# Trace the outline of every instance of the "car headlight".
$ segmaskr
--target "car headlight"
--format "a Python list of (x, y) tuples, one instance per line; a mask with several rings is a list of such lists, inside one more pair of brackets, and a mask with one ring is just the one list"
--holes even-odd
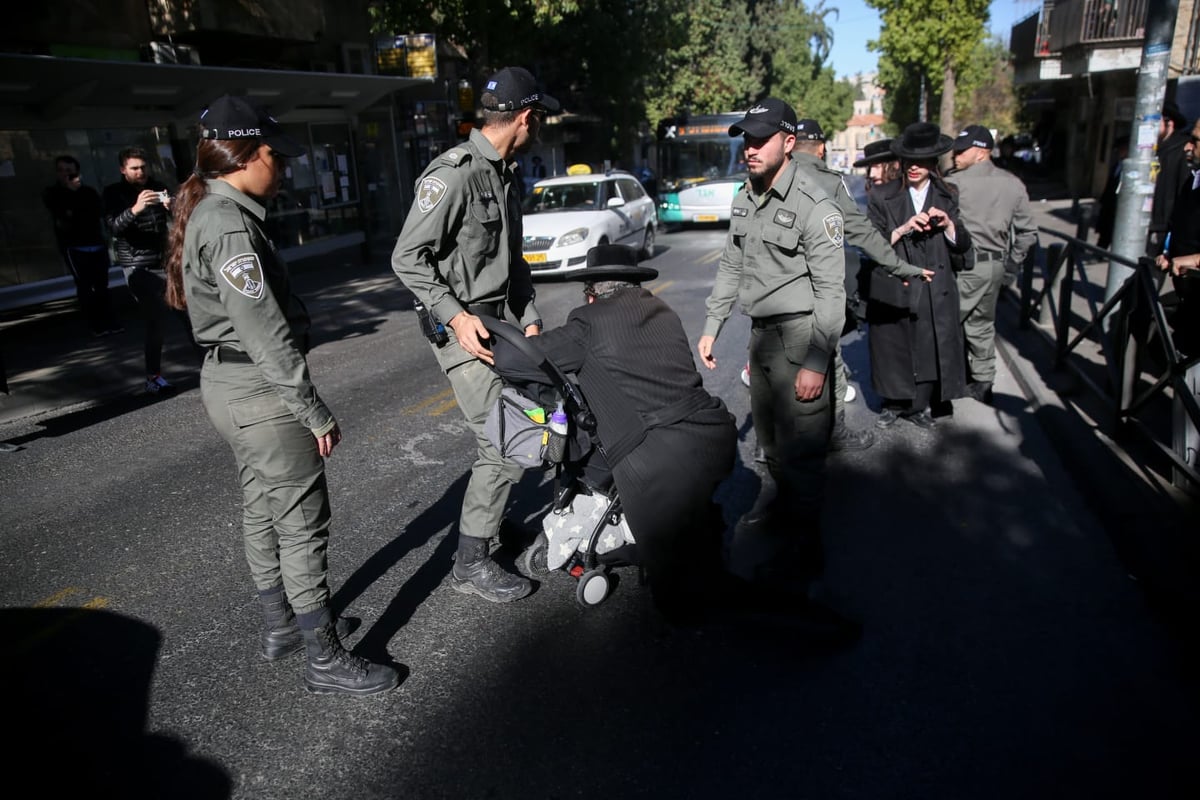
[(587, 239), (589, 231), (587, 228), (577, 228), (562, 235), (557, 242), (557, 246), (569, 246), (584, 243)]

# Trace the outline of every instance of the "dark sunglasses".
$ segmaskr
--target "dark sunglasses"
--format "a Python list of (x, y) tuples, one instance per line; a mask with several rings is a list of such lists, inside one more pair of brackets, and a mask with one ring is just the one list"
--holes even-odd
[(80, 176), (80, 172), (69, 172), (64, 174), (67, 179), (74, 179)]

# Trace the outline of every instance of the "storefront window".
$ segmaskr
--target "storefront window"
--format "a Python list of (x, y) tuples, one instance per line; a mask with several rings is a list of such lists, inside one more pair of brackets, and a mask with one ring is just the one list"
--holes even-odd
[(355, 165), (349, 124), (286, 125), (284, 131), (308, 147), (308, 152), (289, 161), (280, 193), (268, 206), (267, 230), (278, 247), (285, 248), (299, 246), (320, 238), (362, 230)]
[(42, 192), (55, 182), (55, 158), (60, 155), (73, 155), (80, 163), (83, 183), (102, 193), (104, 186), (123, 179), (119, 170), (118, 153), (126, 147), (139, 146), (146, 150), (153, 175), (174, 191), (176, 170), (167, 128), (148, 129), (117, 129), (0, 131), (0, 288), (66, 276), (68, 272), (58, 252), (49, 213), (42, 203)]

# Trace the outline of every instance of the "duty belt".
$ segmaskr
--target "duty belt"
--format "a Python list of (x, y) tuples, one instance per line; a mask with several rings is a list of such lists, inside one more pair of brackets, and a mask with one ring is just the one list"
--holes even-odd
[(976, 250), (975, 258), (977, 262), (996, 261), (1001, 261), (1005, 260), (1005, 254), (999, 252), (979, 250)]
[(751, 323), (753, 328), (765, 328), (807, 316), (812, 312), (792, 312), (767, 316), (763, 317), (753, 318)]
[(503, 301), (496, 301), (494, 302), (474, 303), (467, 305), (467, 311), (475, 316), (484, 315), (499, 318), (503, 316)]

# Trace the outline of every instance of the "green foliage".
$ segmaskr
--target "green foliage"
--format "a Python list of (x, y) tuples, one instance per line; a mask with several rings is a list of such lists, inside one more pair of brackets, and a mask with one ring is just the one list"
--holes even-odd
[(853, 89), (848, 82), (838, 82), (826, 63), (833, 37), (826, 18), (838, 11), (819, 3), (810, 10), (801, 0), (377, 0), (370, 5), (375, 30), (380, 33), (430, 32), (461, 47), (470, 59), (468, 74), (477, 82), (500, 65), (521, 64), (534, 71), (571, 112), (601, 119), (610, 156), (619, 159), (642, 132), (667, 117), (744, 109), (767, 93), (783, 97), (802, 115), (818, 119), (828, 133), (842, 128), (852, 112)]
[(977, 46), (983, 41), (988, 15), (989, 0), (866, 0), (868, 5), (879, 10), (882, 25), (879, 39), (868, 43), (869, 48), (882, 54), (880, 61), (880, 80), (888, 91), (889, 120), (900, 127), (917, 118), (920, 76), (925, 75), (927, 91), (940, 95), (948, 80), (951, 91), (949, 109), (953, 118), (954, 96), (963, 92), (952, 89), (957, 75), (969, 62)]
[(851, 82), (837, 80), (832, 68), (825, 64), (833, 42), (833, 32), (826, 18), (839, 15), (838, 8), (824, 8), (823, 0), (810, 11), (801, 1), (766, 3), (759, 5), (759, 24), (764, 34), (754, 39), (764, 44), (767, 73), (765, 94), (780, 97), (793, 105), (799, 117), (816, 119), (828, 136), (843, 129), (853, 112), (853, 102), (857, 90)]
[[(956, 90), (958, 128), (971, 124), (981, 124), (1003, 135), (1017, 131), (1019, 125), (1019, 99), (1013, 84), (1011, 54), (1000, 40), (994, 37), (978, 43), (959, 72)], [(889, 90), (884, 103), (889, 122), (889, 133), (894, 135), (918, 118), (920, 82), (919, 74), (898, 67), (885, 53), (879, 60), (879, 82)], [(929, 116), (933, 117), (942, 99), (941, 83), (934, 79), (926, 83)]]

